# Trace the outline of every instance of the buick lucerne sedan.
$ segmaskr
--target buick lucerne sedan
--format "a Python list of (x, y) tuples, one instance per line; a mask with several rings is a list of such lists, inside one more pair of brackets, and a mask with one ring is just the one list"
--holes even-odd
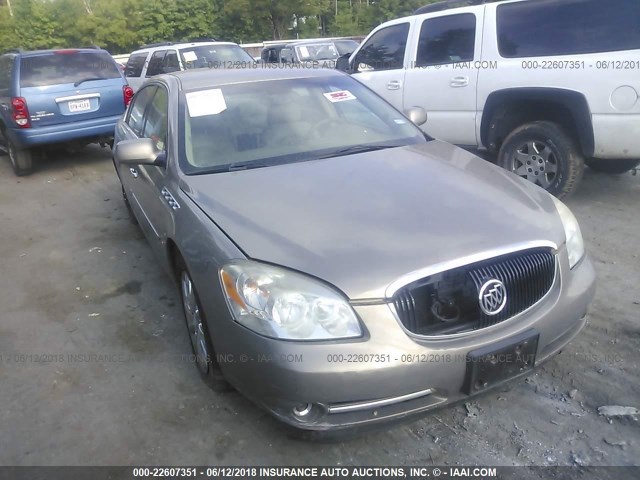
[(596, 279), (576, 219), (565, 205), (540, 188), (457, 147), (428, 137), (415, 125), (427, 121), (424, 111), (412, 109), (403, 115), (359, 82), (335, 70), (251, 70), (181, 72), (154, 77), (139, 90), (116, 130), (114, 161), (127, 205), (164, 267), (178, 284), (197, 367), (207, 383), (215, 389), (230, 385), (288, 425), (315, 431), (351, 428), (408, 417), (479, 393), (527, 373), (562, 349), (583, 328)]

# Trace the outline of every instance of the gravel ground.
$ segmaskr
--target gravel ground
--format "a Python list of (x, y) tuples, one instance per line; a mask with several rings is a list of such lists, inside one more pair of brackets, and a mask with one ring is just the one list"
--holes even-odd
[(5, 156), (0, 161), (0, 465), (271, 464), (336, 465), (640, 465), (640, 427), (637, 416), (599, 416), (598, 407), (613, 405), (640, 408), (640, 263), (638, 243), (640, 236), (640, 175), (608, 176), (587, 171), (581, 190), (567, 202), (580, 220), (587, 246), (598, 273), (599, 283), (588, 326), (560, 355), (530, 376), (464, 404), (439, 410), (417, 421), (341, 442), (315, 444), (291, 438), (273, 419), (236, 393), (217, 394), (206, 388), (185, 356), (191, 352), (174, 285), (159, 268), (141, 235), (128, 219), (108, 151), (90, 147), (78, 155), (60, 155), (45, 162), (34, 175), (23, 178), (14, 177)]

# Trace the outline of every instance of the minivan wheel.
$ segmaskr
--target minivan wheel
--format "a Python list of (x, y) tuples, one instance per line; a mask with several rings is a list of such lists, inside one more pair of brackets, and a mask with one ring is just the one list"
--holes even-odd
[(221, 392), (230, 390), (230, 386), (224, 378), (216, 359), (215, 352), (211, 343), (207, 322), (194, 284), (182, 260), (178, 259), (176, 266), (184, 314), (194, 357), (194, 362), (204, 382), (215, 391)]
[(7, 144), (8, 153), (11, 164), (16, 176), (23, 176), (31, 174), (33, 171), (33, 156), (31, 151), (27, 149), (19, 149), (9, 140)]
[(584, 160), (578, 147), (573, 139), (556, 123), (545, 121), (536, 121), (519, 127), (509, 134), (501, 146), (498, 157), (498, 165), (538, 185), (557, 197), (562, 198), (574, 192), (581, 180), (584, 172)]
[(591, 158), (584, 161), (592, 170), (599, 172), (611, 174), (623, 174), (635, 168), (640, 164), (640, 160), (636, 159), (601, 159)]

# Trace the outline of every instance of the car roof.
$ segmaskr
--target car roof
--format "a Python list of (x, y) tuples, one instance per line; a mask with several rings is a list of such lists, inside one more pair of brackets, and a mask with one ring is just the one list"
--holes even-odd
[(158, 46), (141, 48), (132, 52), (131, 55), (139, 53), (144, 53), (152, 51), (174, 49), (188, 48), (190, 47), (218, 45), (233, 45), (240, 46), (233, 42), (216, 41), (214, 42), (193, 42), (175, 43), (165, 44)]
[(30, 50), (12, 50), (4, 53), (23, 56), (35, 56), (49, 54), (59, 52), (69, 52), (73, 51), (81, 53), (91, 53), (100, 52), (109, 53), (105, 50), (100, 48), (61, 48), (57, 49)]
[(209, 69), (190, 70), (162, 75), (156, 78), (160, 80), (164, 77), (174, 77), (178, 79), (181, 85), (181, 89), (186, 91), (195, 90), (224, 85), (243, 83), (251, 83), (264, 81), (294, 79), (303, 78), (329, 78), (347, 75), (337, 70), (329, 69), (278, 68), (264, 68), (245, 68), (217, 69), (213, 70)]

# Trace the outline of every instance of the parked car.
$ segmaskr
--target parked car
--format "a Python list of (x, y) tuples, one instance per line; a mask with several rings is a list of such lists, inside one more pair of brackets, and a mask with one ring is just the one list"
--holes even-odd
[(640, 33), (636, 19), (640, 17), (640, 3), (635, 0), (614, 0), (604, 3), (599, 0), (518, 0), (487, 3), (477, 0), (471, 7), (451, 8), (466, 2), (445, 2), (425, 6), (415, 15), (386, 22), (374, 29), (347, 61), (340, 61), (340, 68), (348, 71), (399, 109), (421, 106), (428, 111), (429, 121), (424, 128), (430, 135), (459, 145), (484, 148), (497, 155), (498, 164), (561, 197), (574, 191), (580, 182), (585, 163), (595, 170), (613, 173), (626, 172), (640, 163)]
[(286, 47), (290, 43), (282, 43), (280, 44), (272, 44), (264, 47), (261, 52), (261, 62), (264, 64), (277, 64), (281, 63), (280, 58), (280, 53), (282, 49)]
[(66, 144), (77, 148), (93, 142), (104, 145), (111, 144), (116, 124), (134, 94), (117, 65), (107, 51), (99, 49), (64, 49), (59, 50), (25, 51), (11, 51), (0, 56), (0, 142), (8, 151), (11, 164), (16, 175), (27, 175), (33, 171), (33, 148), (55, 144)]
[(211, 69), (245, 67), (255, 64), (255, 60), (238, 45), (231, 42), (207, 41), (176, 43), (168, 42), (152, 44), (135, 51), (130, 54), (125, 70), (125, 76), (135, 92), (146, 79), (162, 73), (169, 73), (188, 69), (207, 68)]
[[(348, 76), (330, 69), (247, 69), (210, 72), (183, 72), (155, 77), (143, 86), (117, 127), (114, 160), (126, 202), (164, 268), (178, 283), (196, 365), (207, 383), (217, 389), (230, 384), (283, 422), (305, 430), (339, 429), (398, 419), (466, 398), (529, 372), (564, 347), (585, 324), (585, 313), (594, 293), (594, 270), (585, 250), (577, 221), (566, 206), (540, 188), (461, 149), (429, 137), (376, 94)], [(424, 111), (418, 108), (409, 113), (416, 124), (426, 120)]]
[(325, 68), (335, 68), (337, 59), (341, 56), (352, 53), (358, 47), (358, 42), (350, 39), (327, 39), (325, 40), (298, 41), (287, 44), (284, 48), (280, 49), (279, 59), (280, 63), (289, 64), (301, 64), (311, 66), (319, 66)]

